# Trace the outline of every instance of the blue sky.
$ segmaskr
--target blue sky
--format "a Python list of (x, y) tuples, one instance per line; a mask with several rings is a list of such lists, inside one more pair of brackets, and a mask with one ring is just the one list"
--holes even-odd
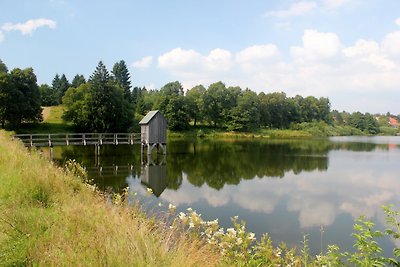
[(70, 80), (78, 73), (88, 77), (101, 59), (110, 70), (114, 63), (122, 59), (128, 64), (134, 86), (144, 86), (158, 89), (168, 82), (179, 80), (187, 90), (198, 84), (208, 85), (221, 80), (228, 85), (247, 87), (257, 92), (284, 91), (289, 97), (298, 94), (305, 96), (329, 97), (333, 109), (341, 110), (400, 114), (400, 0), (290, 0), (275, 1), (257, 0), (204, 0), (200, 1), (178, 0), (130, 1), (0, 0), (0, 57), (10, 69), (17, 67), (33, 67), (40, 83), (50, 83), (56, 73), (65, 73)]

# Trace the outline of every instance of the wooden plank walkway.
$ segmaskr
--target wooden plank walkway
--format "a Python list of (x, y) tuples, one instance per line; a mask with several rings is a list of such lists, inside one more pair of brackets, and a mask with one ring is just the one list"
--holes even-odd
[(21, 140), (26, 147), (49, 147), (60, 146), (83, 145), (83, 146), (90, 145), (100, 145), (111, 144), (115, 145), (124, 144), (132, 145), (141, 143), (141, 133), (57, 133), (55, 134), (18, 134), (13, 136), (13, 140), (17, 138)]

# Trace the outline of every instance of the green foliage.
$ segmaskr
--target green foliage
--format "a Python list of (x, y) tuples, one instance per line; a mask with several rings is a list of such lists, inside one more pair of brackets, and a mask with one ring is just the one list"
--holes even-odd
[(205, 118), (208, 122), (213, 124), (215, 126), (221, 126), (227, 121), (230, 111), (236, 104), (237, 90), (234, 88), (227, 89), (224, 83), (218, 82), (210, 85), (205, 93), (204, 98), (204, 110)]
[(356, 239), (354, 246), (356, 249), (356, 253), (349, 253), (343, 254), (349, 257), (349, 262), (359, 266), (385, 266), (386, 259), (381, 255), (383, 251), (375, 239), (379, 237), (383, 237), (383, 233), (381, 231), (377, 231), (373, 230), (374, 226), (375, 226), (373, 222), (367, 220), (362, 216), (356, 220), (356, 224), (354, 226), (355, 233), (352, 234)]
[(39, 86), (39, 90), (41, 98), (41, 105), (44, 106), (53, 106), (58, 105), (59, 101), (58, 100), (58, 93), (53, 88), (46, 84), (43, 84)]
[(8, 69), (5, 63), (0, 59), (0, 73), (7, 73), (8, 71)]
[(155, 99), (157, 100), (156, 108), (160, 110), (165, 116), (168, 122), (169, 129), (174, 130), (184, 130), (188, 128), (189, 124), (189, 118), (186, 104), (185, 99), (183, 95), (183, 87), (178, 81), (169, 83), (162, 87), (159, 93), (159, 97)]
[(86, 80), (84, 76), (79, 74), (76, 74), (73, 79), (71, 83), (71, 87), (72, 87), (76, 88), (85, 83), (86, 83)]
[(237, 98), (237, 105), (231, 109), (229, 119), (226, 123), (228, 130), (241, 131), (249, 131), (257, 129), (259, 126), (260, 121), (259, 102), (257, 94), (248, 89), (240, 93)]
[(385, 266), (390, 265), (399, 266), (400, 249), (396, 248), (393, 252), (395, 258), (387, 258), (381, 255), (383, 251), (375, 239), (385, 236), (390, 236), (396, 239), (400, 239), (400, 212), (392, 210), (390, 206), (383, 207), (385, 213), (388, 229), (384, 232), (374, 230), (374, 224), (361, 216), (354, 225), (355, 248), (356, 252), (340, 252), (340, 248), (335, 245), (329, 245), (326, 253), (322, 253), (315, 256), (310, 255), (307, 236), (304, 236), (302, 249), (298, 250), (295, 248), (290, 249), (283, 243), (278, 246), (274, 247), (268, 235), (264, 234), (261, 239), (257, 240), (255, 234), (246, 231), (245, 222), (239, 222), (237, 217), (232, 218), (233, 227), (226, 229), (220, 227), (218, 223), (218, 219), (211, 221), (204, 221), (199, 214), (189, 208), (186, 213), (182, 212), (177, 216), (173, 224), (173, 228), (182, 225), (188, 230), (191, 235), (198, 236), (208, 243), (214, 246), (217, 251), (221, 254), (225, 263), (231, 266)]
[(294, 111), (294, 107), (291, 102), (287, 98), (285, 93), (281, 92), (281, 93), (276, 92), (274, 93), (265, 94), (261, 92), (259, 96), (261, 104), (260, 110), (261, 116), (261, 121), (262, 125), (272, 128), (288, 128), (291, 122), (296, 116), (293, 111)]
[(186, 101), (188, 110), (188, 114), (190, 118), (190, 119), (194, 121), (194, 125), (195, 127), (198, 121), (203, 121), (205, 116), (204, 111), (204, 97), (206, 90), (206, 88), (202, 85), (198, 85), (187, 91), (186, 96)]
[(380, 126), (379, 129), (379, 133), (383, 135), (386, 135), (393, 136), (399, 133), (399, 129), (391, 127), (385, 126)]
[(365, 133), (358, 129), (350, 126), (334, 126), (330, 125), (323, 121), (316, 121), (312, 122), (306, 122), (293, 124), (291, 125), (291, 129), (299, 131), (303, 131), (309, 133), (310, 136), (326, 137), (329, 136), (340, 136), (361, 135), (365, 135)]
[(130, 75), (128, 69), (124, 60), (122, 60), (114, 64), (113, 68), (112, 73), (114, 76), (114, 78), (118, 85), (122, 87), (124, 94), (125, 99), (132, 101)]
[(0, 121), (3, 128), (4, 128), (7, 122), (12, 130), (19, 127), (22, 122), (38, 122), (42, 120), (42, 114), (40, 94), (37, 83), (36, 77), (31, 67), (23, 70), (17, 68), (8, 73), (4, 72), (0, 73)]
[(67, 109), (63, 119), (70, 121), (79, 129), (87, 131), (100, 132), (111, 132), (126, 131), (132, 125), (134, 112), (132, 104), (124, 97), (124, 93), (121, 87), (117, 85), (112, 81), (108, 72), (104, 64), (100, 61), (96, 69), (90, 78), (88, 83), (80, 85), (78, 88), (71, 87), (67, 92), (63, 100)]
[(85, 183), (90, 184), (93, 182), (92, 180), (88, 178), (87, 170), (74, 160), (73, 159), (69, 159), (65, 164), (65, 171), (67, 174), (71, 174), (73, 176), (81, 180), (81, 181)]
[(52, 83), (52, 87), (55, 92), (57, 92), (57, 99), (58, 103), (60, 103), (62, 102), (62, 98), (70, 86), (70, 84), (65, 75), (66, 74), (62, 74), (61, 77), (57, 74), (56, 75), (53, 79)]
[(168, 127), (173, 130), (184, 130), (188, 128), (189, 124), (189, 119), (186, 108), (184, 98), (183, 96), (173, 96), (169, 101), (166, 107), (165, 114), (165, 116), (168, 122)]

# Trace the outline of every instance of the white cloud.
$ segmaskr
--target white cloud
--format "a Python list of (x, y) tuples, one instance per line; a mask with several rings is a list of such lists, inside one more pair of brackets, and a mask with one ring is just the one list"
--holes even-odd
[(292, 4), (288, 9), (287, 9), (272, 11), (266, 13), (265, 15), (280, 18), (288, 18), (294, 16), (300, 16), (310, 12), (315, 9), (317, 6), (316, 2), (310, 1), (303, 1)]
[(0, 43), (4, 41), (5, 39), (4, 35), (2, 31), (0, 31)]
[(399, 27), (400, 25), (400, 18), (397, 18), (395, 21), (395, 22)]
[(185, 50), (181, 48), (176, 48), (158, 57), (158, 67), (167, 71), (180, 78), (184, 87), (186, 88), (190, 88), (198, 84), (206, 84), (213, 80), (220, 80), (222, 76), (226, 77), (229, 73), (233, 64), (233, 57), (230, 51), (218, 48), (213, 50), (207, 55), (203, 55), (193, 50)]
[(392, 69), (396, 67), (396, 65), (393, 61), (389, 60), (380, 47), (379, 44), (374, 41), (367, 41), (362, 39), (357, 41), (355, 45), (344, 49), (343, 48), (343, 52), (346, 57), (352, 58), (353, 62), (355, 63), (358, 61), (362, 63), (367, 63), (373, 66), (380, 67), (378, 68)]
[(279, 56), (279, 51), (276, 45), (272, 44), (268, 44), (264, 45), (256, 45), (248, 47), (241, 51), (236, 54), (236, 61), (240, 63), (268, 60)]
[(341, 43), (338, 37), (335, 33), (325, 33), (314, 30), (305, 30), (302, 39), (303, 43), (303, 47), (291, 47), (291, 53), (295, 60), (303, 62), (304, 61), (324, 59), (335, 57), (339, 52), (341, 47)]
[(193, 50), (185, 50), (181, 48), (176, 48), (158, 57), (158, 65), (160, 68), (169, 69), (183, 69), (191, 65), (201, 63), (202, 55), (197, 52)]
[(213, 71), (214, 70), (221, 70), (226, 71), (230, 69), (232, 65), (232, 55), (230, 51), (218, 48), (211, 51), (208, 56), (204, 58), (205, 61), (208, 69)]
[(332, 8), (338, 8), (350, 2), (350, 0), (324, 0), (323, 4), (328, 8), (334, 9)]
[(251, 46), (240, 51), (235, 55), (235, 60), (245, 72), (253, 72), (263, 70), (267, 64), (275, 62), (279, 59), (280, 54), (279, 50), (276, 45), (272, 44), (267, 44), (263, 45), (257, 45)]
[(400, 31), (397, 31), (387, 34), (382, 42), (382, 47), (385, 52), (389, 55), (395, 57), (400, 57)]
[(7, 32), (10, 31), (14, 30), (19, 31), (24, 35), (32, 35), (33, 31), (34, 31), (39, 28), (45, 26), (49, 27), (51, 29), (55, 29), (56, 27), (56, 22), (52, 20), (48, 19), (41, 18), (39, 19), (33, 19), (29, 20), (24, 23), (17, 23), (15, 24), (11, 23), (7, 23), (3, 24), (2, 29), (3, 30)]
[[(285, 91), (289, 97), (298, 94), (305, 96), (311, 95), (329, 97), (335, 109), (351, 111), (386, 112), (399, 112), (394, 95), (400, 96), (397, 89), (400, 82), (400, 31), (389, 33), (381, 40), (368, 40), (360, 39), (351, 45), (345, 46), (336, 33), (328, 32), (320, 32), (314, 29), (304, 30), (301, 41), (302, 45), (290, 47), (290, 57), (282, 57), (283, 52), (274, 44), (261, 44), (249, 46), (237, 51), (230, 51), (225, 49), (217, 48), (205, 54), (189, 49), (176, 48), (158, 57), (158, 67), (180, 81), (186, 89), (199, 84), (207, 86), (211, 83), (222, 80), (228, 85), (246, 87), (258, 92)], [(390, 104), (376, 99), (384, 100), (383, 95), (392, 95)], [(349, 99), (348, 94), (357, 99), (357, 106)]]
[(132, 66), (135, 68), (149, 68), (151, 66), (153, 59), (153, 57), (151, 56), (147, 56), (139, 60), (132, 63)]

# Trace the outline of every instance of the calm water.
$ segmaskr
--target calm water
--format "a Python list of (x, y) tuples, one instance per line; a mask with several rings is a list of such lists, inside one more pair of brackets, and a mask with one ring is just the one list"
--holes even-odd
[[(59, 147), (55, 149), (55, 159), (61, 162), (73, 157), (87, 167), (90, 176), (103, 191), (119, 191), (128, 186), (140, 195), (144, 195), (147, 187), (152, 187), (155, 196), (147, 197), (146, 203), (156, 204), (160, 202), (166, 204), (171, 203), (177, 206), (178, 211), (191, 207), (199, 212), (206, 219), (219, 218), (220, 224), (225, 227), (230, 227), (230, 218), (236, 215), (247, 222), (247, 228), (259, 236), (267, 231), (275, 243), (283, 241), (291, 246), (300, 246), (304, 234), (308, 235), (312, 252), (319, 253), (321, 249), (321, 237), (320, 230), (323, 226), (322, 245), (324, 249), (329, 244), (338, 244), (342, 249), (351, 250), (354, 239), (351, 236), (354, 219), (363, 214), (370, 218), (382, 229), (384, 221), (381, 205), (392, 203), (400, 210), (400, 137), (338, 137), (324, 140), (254, 140), (246, 141), (230, 140), (220, 141), (198, 140), (168, 141), (168, 154), (165, 159), (154, 156), (154, 162), (142, 164), (139, 146), (103, 146), (100, 156), (96, 157), (94, 147)], [(389, 256), (395, 245), (390, 239), (380, 242)]]

